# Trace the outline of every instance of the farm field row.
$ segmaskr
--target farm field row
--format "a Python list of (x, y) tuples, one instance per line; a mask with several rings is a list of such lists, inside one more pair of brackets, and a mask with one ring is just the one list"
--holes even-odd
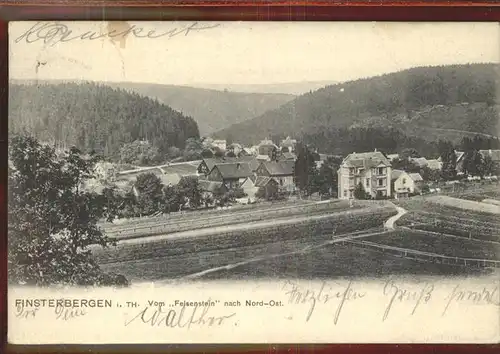
[(452, 257), (471, 258), (493, 260), (500, 260), (500, 244), (495, 244), (474, 240), (463, 239), (443, 236), (437, 236), (415, 231), (405, 230), (399, 230), (388, 235), (372, 236), (367, 237), (364, 241), (374, 242), (379, 244), (397, 247), (438, 254)]
[[(123, 219), (113, 223), (109, 222), (105, 222), (101, 223), (101, 227), (111, 230), (115, 228), (121, 228), (128, 227), (131, 225), (138, 225), (178, 220), (192, 219), (204, 217), (227, 215), (232, 213), (251, 212), (258, 211), (256, 212), (274, 210), (281, 208), (294, 207), (305, 205), (313, 205), (317, 203), (309, 200), (303, 200), (297, 199), (295, 200), (290, 200), (270, 202), (264, 202), (255, 204), (239, 205), (224, 209), (202, 209), (192, 211), (188, 210), (180, 212), (174, 212), (169, 214), (156, 216), (151, 216), (139, 218)], [(347, 207), (347, 202), (343, 201), (332, 201), (330, 202), (341, 203)]]
[(320, 220), (305, 220), (301, 222), (294, 222), (294, 218), (287, 225), (273, 226), (253, 229), (249, 226), (242, 230), (216, 233), (197, 237), (177, 238), (173, 239), (165, 238), (152, 239), (148, 242), (125, 243), (120, 242), (115, 246), (106, 249), (98, 248), (94, 249), (94, 254), (100, 264), (155, 258), (169, 258), (173, 256), (185, 254), (195, 254), (200, 252), (217, 251), (260, 245), (264, 245), (277, 242), (289, 242), (295, 240), (304, 240), (311, 242), (324, 241), (332, 238), (332, 230), (336, 229), (336, 235), (381, 226), (386, 219), (395, 214), (395, 209), (380, 208), (361, 211), (329, 214)]
[[(442, 205), (435, 203), (431, 200), (424, 197), (422, 198), (414, 198), (407, 200), (398, 201), (398, 204), (409, 212), (408, 215), (412, 212), (432, 214), (444, 216), (451, 216), (466, 219), (472, 219), (479, 222), (494, 223), (500, 222), (500, 216), (493, 214), (479, 211), (465, 210), (453, 205)], [(399, 220), (403, 220), (407, 217), (405, 215)]]
[(145, 235), (165, 234), (175, 232), (204, 228), (220, 226), (264, 220), (281, 218), (295, 216), (309, 216), (346, 210), (355, 210), (363, 207), (359, 204), (351, 208), (342, 203), (325, 203), (323, 204), (313, 204), (305, 206), (300, 205), (291, 207), (260, 211), (241, 213), (231, 213), (203, 218), (191, 218), (170, 220), (160, 223), (132, 226), (125, 228), (110, 230), (105, 230), (108, 236), (119, 239), (138, 237)]

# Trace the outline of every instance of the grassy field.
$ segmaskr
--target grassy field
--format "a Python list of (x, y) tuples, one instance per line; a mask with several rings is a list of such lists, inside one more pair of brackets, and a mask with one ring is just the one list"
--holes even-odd
[(105, 229), (108, 236), (118, 239), (125, 239), (153, 235), (165, 234), (190, 230), (228, 225), (289, 217), (296, 216), (313, 216), (328, 213), (333, 213), (349, 209), (352, 210), (360, 209), (366, 205), (358, 203), (352, 208), (348, 208), (348, 203), (344, 201), (331, 202), (318, 204), (311, 203), (271, 208), (257, 209), (249, 211), (241, 211), (235, 212), (229, 211), (215, 215), (209, 215), (205, 217), (191, 213), (186, 214), (162, 221), (117, 228)]
[(471, 237), (476, 239), (500, 242), (500, 217), (493, 214), (477, 211), (465, 210), (452, 206), (446, 206), (437, 204), (425, 198), (417, 198), (403, 201), (398, 204), (409, 211), (395, 223), (399, 226), (407, 226), (417, 229), (443, 233), (464, 237)]
[(480, 270), (469, 268), (422, 262), (396, 257), (373, 250), (359, 248), (354, 245), (342, 245), (338, 244), (326, 245), (305, 239), (281, 241), (221, 250), (210, 250), (180, 254), (174, 256), (123, 262), (102, 265), (105, 270), (124, 274), (133, 281), (149, 281), (180, 278), (199, 272), (195, 279), (226, 279), (287, 278), (322, 279), (348, 277), (359, 277), (363, 278), (384, 277), (388, 275), (443, 275), (441, 276), (487, 274), (491, 271), (487, 269)]
[(276, 227), (270, 227), (263, 229), (247, 229), (243, 231), (222, 233), (206, 236), (175, 239), (159, 239), (155, 241), (133, 243), (120, 243), (115, 247), (107, 249), (95, 249), (94, 254), (98, 262), (107, 269), (113, 269), (131, 278), (144, 277), (151, 279), (173, 278), (198, 272), (209, 268), (222, 266), (236, 262), (241, 262), (253, 257), (272, 254), (281, 254), (326, 241), (332, 239), (332, 230), (336, 229), (336, 234), (342, 234), (381, 226), (386, 219), (396, 213), (393, 208), (370, 209), (356, 215), (352, 212), (328, 215), (326, 219), (320, 220), (312, 220)]
[[(247, 228), (237, 231), (219, 232), (209, 235), (182, 238), (156, 237), (144, 242), (140, 239), (122, 242), (116, 247), (105, 250), (96, 250), (94, 254), (104, 269), (123, 274), (133, 281), (149, 281), (181, 278), (210, 279), (283, 278), (296, 277), (310, 279), (348, 277), (363, 277), (370, 278), (392, 274), (411, 276), (426, 275), (451, 276), (487, 274), (493, 270), (486, 268), (479, 269), (458, 264), (452, 265), (435, 263), (401, 257), (375, 249), (363, 248), (355, 244), (332, 244), (332, 230), (336, 229), (336, 235), (381, 227), (384, 221), (396, 213), (393, 207), (382, 207), (383, 203), (371, 203), (358, 201), (355, 209), (345, 212), (348, 205), (344, 202), (321, 204), (303, 203), (290, 208), (284, 202), (282, 211), (276, 206), (247, 206), (248, 213), (238, 210), (207, 213), (208, 225), (219, 225), (225, 223), (249, 223)], [(362, 239), (370, 242), (453, 257), (500, 260), (500, 217), (490, 213), (460, 209), (453, 205), (442, 205), (424, 196), (394, 202), (409, 211), (395, 225), (421, 229), (421, 231), (400, 229), (385, 235), (371, 236)], [(275, 225), (252, 229), (252, 220), (280, 221), (280, 217), (294, 220), (295, 215), (298, 221), (279, 226)], [(195, 227), (197, 220), (188, 216), (179, 216), (171, 225), (176, 230), (182, 230), (183, 225)], [(494, 191), (482, 190), (478, 200), (497, 197)], [(299, 216), (312, 216), (317, 214), (328, 215), (326, 219), (299, 220)], [(206, 225), (202, 216), (198, 220)], [(457, 237), (442, 235), (449, 234)]]
[(418, 232), (414, 232), (406, 230), (402, 230), (386, 235), (368, 237), (363, 240), (380, 244), (439, 254), (452, 257), (471, 258), (494, 260), (500, 260), (500, 244), (487, 243), (479, 240), (471, 240), (442, 236), (428, 235)]

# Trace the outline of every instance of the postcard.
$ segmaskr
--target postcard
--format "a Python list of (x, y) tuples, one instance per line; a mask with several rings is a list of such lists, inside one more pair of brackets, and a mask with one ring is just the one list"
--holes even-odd
[(500, 336), (500, 144), (499, 119), (500, 29), (498, 23), (268, 22), (10, 22), (9, 32), (8, 297), (8, 339), (15, 344), (219, 343), (498, 343)]

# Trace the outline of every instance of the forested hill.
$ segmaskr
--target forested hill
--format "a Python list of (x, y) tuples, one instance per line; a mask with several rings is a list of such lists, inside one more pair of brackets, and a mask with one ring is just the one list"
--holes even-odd
[(275, 109), (295, 98), (295, 95), (276, 93), (254, 93), (232, 92), (224, 89), (219, 90), (159, 84), (123, 82), (125, 83), (105, 83), (111, 87), (122, 88), (146, 96), (157, 99), (175, 109), (194, 118), (198, 124), (201, 135), (208, 135), (214, 132), (228, 127), (233, 124), (242, 122), (260, 115), (271, 109)]
[(299, 138), (305, 134), (310, 135), (338, 129), (356, 128), (395, 128), (408, 135), (434, 140), (438, 137), (460, 139), (460, 134), (451, 129), (492, 134), (496, 134), (499, 117), (496, 103), (496, 86), (499, 75), (499, 64), (470, 64), (446, 66), (414, 68), (394, 73), (332, 85), (303, 95), (275, 110), (269, 111), (254, 119), (230, 127), (213, 134), (217, 137), (231, 136), (233, 140), (245, 143), (254, 143), (267, 136), (290, 135)]
[(109, 156), (117, 153), (123, 144), (139, 139), (146, 139), (164, 153), (170, 145), (183, 149), (186, 138), (199, 137), (198, 126), (194, 120), (157, 101), (118, 89), (92, 83), (62, 83), (58, 84), (9, 84), (9, 129), (11, 133), (28, 132), (42, 141), (54, 143), (64, 146), (76, 146), (84, 151), (92, 151)]

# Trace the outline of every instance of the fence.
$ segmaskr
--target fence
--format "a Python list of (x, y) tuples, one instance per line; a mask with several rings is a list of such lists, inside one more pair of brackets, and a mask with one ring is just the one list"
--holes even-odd
[(500, 268), (500, 261), (492, 260), (468, 258), (454, 257), (436, 254), (415, 250), (379, 244), (367, 241), (349, 240), (345, 240), (340, 243), (350, 243), (362, 248), (379, 250), (384, 253), (390, 253), (397, 256), (416, 260), (444, 264), (465, 266), (481, 268), (489, 267)]

